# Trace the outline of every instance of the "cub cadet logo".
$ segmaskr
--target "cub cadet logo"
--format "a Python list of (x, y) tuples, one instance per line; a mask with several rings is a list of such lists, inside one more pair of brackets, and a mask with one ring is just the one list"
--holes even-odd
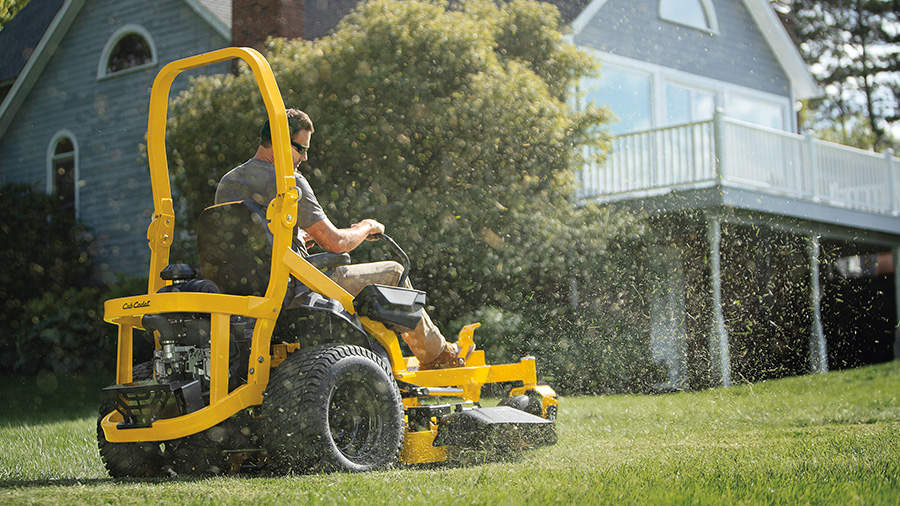
[(135, 303), (128, 302), (124, 303), (122, 307), (123, 310), (142, 308), (150, 306), (150, 300), (144, 300), (146, 301), (133, 302)]

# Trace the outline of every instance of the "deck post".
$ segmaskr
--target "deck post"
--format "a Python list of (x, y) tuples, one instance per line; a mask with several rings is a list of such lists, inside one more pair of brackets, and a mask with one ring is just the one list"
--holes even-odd
[(714, 379), (717, 375), (719, 384), (726, 387), (731, 385), (731, 373), (728, 335), (725, 326), (722, 308), (721, 295), (720, 247), (721, 239), (721, 218), (717, 216), (707, 216), (707, 236), (710, 254), (711, 306), (711, 327), (709, 337), (710, 369)]
[(896, 246), (892, 250), (894, 287), (896, 315), (897, 321), (895, 321), (894, 336), (894, 345), (893, 349), (894, 355), (894, 360), (900, 360), (900, 266), (900, 247)]
[(810, 371), (814, 373), (828, 373), (827, 352), (826, 342), (823, 331), (821, 311), (821, 294), (819, 270), (820, 242), (819, 236), (813, 235), (809, 239), (808, 246), (810, 273), (810, 293), (811, 323), (809, 347), (809, 353)]
[(819, 191), (819, 173), (817, 165), (815, 146), (815, 138), (811, 132), (807, 132), (805, 135), (805, 143), (807, 151), (807, 156), (809, 165), (808, 170), (810, 185), (810, 192), (809, 194), (813, 201), (818, 201), (821, 197)]
[(897, 189), (896, 187), (897, 183), (893, 165), (894, 150), (888, 147), (884, 152), (884, 156), (887, 164), (887, 172), (889, 181), (890, 197), (890, 203), (889, 210), (891, 214), (896, 215), (898, 210), (897, 201)]
[(724, 163), (723, 159), (725, 154), (724, 151), (724, 110), (721, 108), (716, 108), (714, 115), (713, 129), (714, 151), (715, 160), (714, 169), (715, 170), (714, 179), (716, 184), (721, 185), (724, 178)]

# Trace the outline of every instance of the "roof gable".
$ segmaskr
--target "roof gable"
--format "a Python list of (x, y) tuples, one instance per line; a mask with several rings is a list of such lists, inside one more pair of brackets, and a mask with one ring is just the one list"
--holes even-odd
[[(809, 71), (799, 52), (784, 27), (778, 19), (767, 0), (742, 0), (777, 60), (786, 73), (791, 84), (791, 90), (794, 97), (798, 99), (812, 98), (821, 95), (821, 91)], [(574, 34), (580, 33), (597, 14), (608, 0), (592, 0), (571, 23)]]
[(186, 0), (184, 1), (220, 34), (231, 42), (232, 8), (232, 0)]

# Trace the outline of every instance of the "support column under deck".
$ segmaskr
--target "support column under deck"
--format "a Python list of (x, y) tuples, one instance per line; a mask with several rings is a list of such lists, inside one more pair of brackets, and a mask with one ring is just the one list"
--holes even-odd
[(894, 295), (897, 321), (895, 321), (894, 338), (894, 360), (900, 360), (900, 247), (895, 247), (892, 249), (893, 263)]
[(810, 371), (816, 373), (824, 373), (828, 372), (827, 348), (823, 330), (821, 310), (821, 291), (819, 271), (820, 241), (818, 235), (812, 235), (809, 241), (808, 246), (810, 273), (810, 294), (811, 324), (809, 347), (809, 357)]
[(724, 321), (721, 298), (720, 246), (721, 240), (721, 218), (717, 216), (707, 216), (707, 237), (709, 246), (710, 258), (711, 301), (711, 329), (709, 337), (710, 368), (713, 379), (717, 379), (721, 386), (731, 386), (731, 374), (729, 344), (728, 336)]

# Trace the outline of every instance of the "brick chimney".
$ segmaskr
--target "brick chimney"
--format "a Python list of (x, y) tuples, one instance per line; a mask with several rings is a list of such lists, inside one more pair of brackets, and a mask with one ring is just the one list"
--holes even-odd
[(264, 49), (264, 42), (269, 36), (292, 38), (302, 38), (304, 34), (305, 15), (304, 10), (305, 0), (232, 0), (232, 45), (237, 46), (249, 46), (261, 51)]

